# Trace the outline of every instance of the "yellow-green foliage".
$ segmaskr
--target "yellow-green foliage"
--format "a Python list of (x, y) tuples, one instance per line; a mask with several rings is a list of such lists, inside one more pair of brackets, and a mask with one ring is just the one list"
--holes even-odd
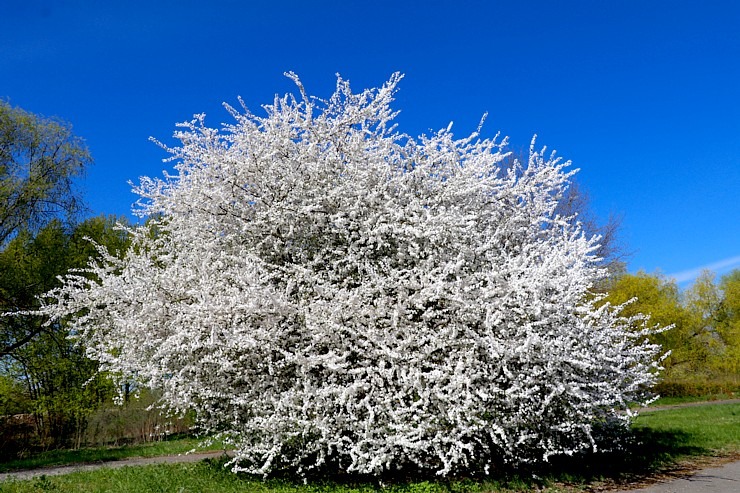
[(621, 275), (613, 279), (607, 287), (608, 295), (605, 301), (615, 304), (624, 303), (632, 299), (637, 299), (625, 307), (624, 314), (629, 316), (638, 313), (649, 315), (651, 322), (661, 326), (673, 325), (672, 329), (652, 336), (654, 340), (672, 353), (664, 362), (665, 371), (663, 375), (664, 382), (692, 382), (691, 388), (703, 388), (701, 384), (722, 383), (723, 390), (740, 385), (740, 269), (725, 276), (717, 283), (713, 274), (707, 271), (702, 274), (689, 289), (682, 292), (674, 281), (659, 274), (649, 274), (642, 272)]
[(740, 270), (735, 270), (721, 279), (719, 285), (722, 296), (718, 318), (717, 331), (726, 348), (726, 355), (721, 361), (721, 366), (724, 371), (737, 375), (740, 374)]
[(24, 414), (34, 416), (32, 420), (8, 421), (0, 427), (0, 457), (9, 456), (37, 448), (64, 446), (79, 446), (83, 443), (87, 419), (113, 392), (112, 384), (98, 371), (98, 364), (85, 356), (84, 350), (68, 338), (68, 330), (63, 321), (48, 324), (44, 318), (32, 313), (40, 306), (37, 296), (58, 284), (57, 276), (71, 269), (81, 267), (97, 254), (96, 247), (85, 238), (93, 238), (111, 251), (123, 251), (127, 246), (127, 233), (116, 228), (117, 218), (101, 216), (89, 219), (70, 229), (60, 221), (53, 220), (33, 234), (27, 230), (22, 230), (4, 245), (0, 245), (0, 314), (0, 322), (0, 415)]

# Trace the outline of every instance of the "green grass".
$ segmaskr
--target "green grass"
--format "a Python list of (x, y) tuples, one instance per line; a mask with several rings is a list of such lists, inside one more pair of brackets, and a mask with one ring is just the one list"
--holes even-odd
[(647, 413), (639, 416), (635, 423), (635, 430), (658, 432), (672, 434), (675, 438), (675, 446), (692, 447), (700, 450), (713, 451), (723, 453), (735, 453), (740, 452), (740, 404), (722, 404), (679, 408)]
[[(389, 493), (437, 493), (537, 491), (580, 491), (629, 482), (674, 467), (677, 461), (705, 456), (740, 454), (740, 404), (724, 404), (657, 411), (642, 415), (635, 422), (633, 436), (625, 442), (625, 450), (560, 459), (543, 468), (527, 471), (502, 471), (489, 481), (454, 480), (433, 482), (402, 480), (387, 481), (384, 486), (366, 479), (345, 479), (334, 482), (311, 482), (304, 484), (299, 481), (277, 480), (263, 481), (250, 476), (232, 474), (223, 467), (225, 459), (183, 464), (153, 465), (71, 473), (63, 476), (41, 477), (31, 480), (0, 483), (0, 493), (22, 493), (46, 491), (69, 492), (163, 492), (186, 493), (191, 492), (308, 493), (368, 493), (382, 490)], [(183, 441), (179, 445), (181, 452), (195, 443)], [(153, 447), (148, 453), (155, 455)]]
[(272, 480), (262, 480), (242, 475), (233, 474), (223, 467), (223, 461), (205, 460), (200, 463), (140, 466), (72, 473), (61, 476), (39, 477), (32, 480), (0, 483), (0, 493), (23, 493), (49, 491), (61, 492), (128, 493), (172, 492), (177, 493), (374, 493), (382, 491), (386, 493), (451, 493), (520, 492), (531, 491), (536, 484), (539, 492), (562, 491), (557, 485), (547, 485), (542, 481), (511, 478), (495, 481), (477, 482), (462, 480), (448, 482), (436, 481), (403, 482), (384, 485), (372, 482), (325, 482), (304, 484), (298, 481)]
[[(116, 447), (85, 448), (74, 450), (53, 450), (37, 454), (30, 457), (0, 463), (0, 473), (9, 471), (81, 463), (91, 463), (118, 460), (130, 457), (150, 457), (182, 454), (198, 447), (201, 441), (196, 438), (179, 438), (175, 439), (141, 444)], [(224, 447), (220, 442), (204, 448), (201, 450), (220, 450)]]
[(0, 492), (25, 492), (48, 491), (73, 492), (173, 492), (177, 493), (196, 492), (217, 492), (258, 491), (265, 492), (270, 489), (257, 483), (246, 481), (209, 462), (205, 461), (200, 463), (190, 464), (154, 465), (101, 470), (68, 474), (63, 476), (41, 477), (28, 481), (0, 483)]
[(717, 393), (713, 394), (709, 394), (700, 396), (680, 396), (662, 397), (651, 404), (651, 407), (658, 406), (681, 404), (686, 403), (703, 402), (707, 402), (740, 398), (740, 393)]

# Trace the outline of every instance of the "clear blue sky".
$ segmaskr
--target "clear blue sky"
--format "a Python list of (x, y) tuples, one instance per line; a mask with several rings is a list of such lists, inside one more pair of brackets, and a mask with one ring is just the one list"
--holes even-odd
[(605, 218), (611, 213), (623, 215), (622, 241), (630, 252), (629, 270), (662, 271), (686, 283), (697, 269), (708, 266), (721, 273), (740, 267), (740, 1), (668, 1), (348, 1), (72, 1), (0, 0), (0, 97), (31, 112), (67, 119), (87, 142), (96, 161), (82, 185), (93, 213), (127, 214), (134, 199), (127, 181), (162, 173), (164, 152), (147, 140), (151, 136), (168, 142), (176, 124), (204, 111), (213, 127), (230, 120), (220, 103), (233, 103), (240, 94), (252, 109), (294, 88), (283, 72), (296, 71), (312, 95), (329, 96), (338, 71), (358, 89), (381, 85), (394, 70), (406, 73), (397, 101), (401, 130), (413, 135), (447, 126), (451, 120), (459, 137), (472, 132), (484, 111), (489, 113), (485, 133), (509, 135), (514, 149), (526, 149), (532, 135), (582, 169), (578, 179), (590, 193), (595, 213)]

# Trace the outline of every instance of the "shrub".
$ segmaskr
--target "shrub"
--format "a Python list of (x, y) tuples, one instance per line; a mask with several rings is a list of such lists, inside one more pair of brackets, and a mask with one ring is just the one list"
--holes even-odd
[(163, 402), (176, 409), (195, 409), (200, 424), (208, 432), (221, 432), (236, 448), (234, 469), (259, 473), (327, 467), (369, 475), (410, 467), (445, 475), (461, 471), (485, 471), (503, 461), (516, 464), (596, 448), (594, 430), (603, 424), (629, 423), (628, 403), (645, 399), (655, 377), (657, 347), (643, 340), (647, 332), (625, 330), (635, 320), (619, 317), (619, 308), (595, 305), (589, 289), (605, 275), (594, 254), (599, 239), (585, 236), (575, 218), (554, 213), (572, 174), (563, 160), (531, 147), (528, 162), (504, 165), (506, 139), (454, 138), (450, 128), (416, 140), (396, 132), (390, 104), (401, 76), (395, 75), (382, 88), (355, 93), (339, 78), (336, 92), (326, 101), (308, 97), (296, 76), (302, 98), (278, 97), (262, 117), (229, 108), (236, 122), (220, 131), (206, 127), (201, 114), (175, 134), (183, 145), (170, 149), (177, 174), (160, 179), (145, 178), (137, 188), (149, 224), (132, 230), (133, 246), (124, 258), (109, 256), (84, 272), (67, 276), (64, 287), (50, 293), (45, 311), (54, 317), (73, 316), (72, 328), (105, 369), (163, 390)]
[(714, 378), (701, 376), (695, 379), (670, 379), (662, 380), (655, 385), (654, 391), (662, 397), (699, 397), (717, 395), (732, 395), (740, 392), (740, 379), (729, 377), (722, 377)]

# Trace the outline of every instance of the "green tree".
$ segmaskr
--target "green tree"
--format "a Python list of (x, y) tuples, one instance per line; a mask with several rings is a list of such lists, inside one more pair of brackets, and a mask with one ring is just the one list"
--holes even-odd
[[(89, 258), (98, 254), (94, 246), (87, 238), (93, 239), (113, 252), (124, 252), (128, 244), (127, 234), (114, 226), (124, 219), (97, 217), (82, 222), (71, 230), (58, 220), (52, 221), (34, 236), (28, 230), (24, 230), (11, 240), (0, 254), (0, 313), (30, 311), (38, 306), (37, 296), (56, 286), (58, 276), (65, 273), (71, 268), (83, 267)], [(35, 338), (45, 329), (41, 318), (29, 316), (2, 316), (0, 320), (0, 358), (12, 355)]]
[[(4, 349), (2, 360), (3, 377), (17, 383), (0, 388), (7, 393), (0, 397), (0, 402), (23, 403), (25, 412), (32, 412), (36, 419), (37, 432), (44, 446), (79, 445), (86, 418), (111, 392), (111, 384), (97, 372), (98, 365), (86, 357), (84, 351), (70, 340), (65, 323), (57, 321), (50, 324), (43, 318), (32, 313), (22, 313), (0, 318), (0, 326), (4, 339)], [(0, 255), (0, 295), (6, 302), (1, 311), (9, 311), (20, 308), (31, 310), (38, 307), (38, 296), (57, 284), (57, 276), (69, 270), (84, 266), (91, 257), (99, 254), (88, 238), (113, 251), (123, 252), (128, 246), (127, 233), (116, 228), (116, 218), (97, 217), (83, 222), (70, 231), (60, 221), (54, 220), (39, 230), (35, 237), (27, 231), (22, 231), (10, 241)], [(22, 393), (17, 385), (22, 384)]]
[[(18, 248), (52, 219), (74, 219), (84, 207), (74, 185), (76, 178), (80, 177), (92, 159), (82, 139), (73, 135), (70, 124), (59, 120), (40, 117), (0, 101), (0, 248), (9, 247), (8, 241), (20, 235), (20, 239), (5, 257), (28, 267), (27, 262), (41, 262), (38, 258), (32, 259)], [(27, 278), (33, 270), (20, 271), (13, 263), (0, 271), (0, 309), (15, 311), (32, 309), (35, 295), (45, 291), (40, 287), (47, 287), (61, 271), (55, 271), (54, 275), (39, 271), (34, 279)], [(0, 358), (30, 342), (39, 332), (39, 326), (18, 325), (10, 319), (1, 320), (3, 331), (0, 335)], [(46, 252), (48, 258), (38, 266), (48, 270), (58, 263), (59, 249), (52, 247)]]
[[(35, 239), (28, 230), (19, 232), (0, 254), (0, 307), (3, 312), (19, 312), (33, 310), (37, 305), (36, 296), (53, 286), (59, 268), (68, 265), (65, 258), (66, 240), (62, 225), (58, 221), (54, 221), (40, 230)], [(11, 355), (27, 344), (42, 331), (43, 325), (38, 317), (14, 315), (1, 317), (2, 330), (0, 334), (0, 357)]]
[(0, 374), (0, 416), (19, 414), (26, 412), (32, 409), (32, 404), (22, 383), (16, 379), (4, 374)]
[(717, 332), (725, 348), (724, 355), (718, 360), (718, 368), (736, 377), (740, 377), (740, 269), (737, 269), (722, 277), (719, 284), (719, 289), (721, 296), (719, 311), (717, 317)]
[(616, 305), (635, 299), (623, 311), (624, 316), (632, 316), (640, 313), (650, 315), (650, 322), (663, 327), (673, 325), (673, 328), (651, 336), (653, 341), (662, 345), (666, 350), (670, 350), (671, 354), (663, 363), (666, 369), (663, 378), (668, 379), (696, 373), (700, 368), (706, 368), (710, 355), (708, 335), (697, 314), (682, 303), (681, 293), (675, 282), (657, 274), (653, 275), (641, 271), (636, 274), (623, 274), (612, 279), (606, 287), (608, 294), (606, 301)]
[(666, 369), (663, 375), (664, 381), (682, 385), (693, 392), (707, 392), (726, 391), (740, 384), (740, 269), (724, 276), (717, 284), (714, 273), (707, 271), (703, 272), (689, 288), (681, 292), (675, 282), (658, 275), (651, 275), (641, 272), (634, 274), (625, 274), (612, 278), (606, 287), (608, 294), (607, 301), (618, 305), (636, 297), (636, 300), (622, 312), (627, 315), (642, 313), (650, 315), (652, 321), (662, 326), (673, 324), (673, 329), (652, 336), (654, 342), (659, 343), (672, 354), (664, 361)]
[(74, 135), (69, 124), (60, 120), (41, 117), (14, 107), (0, 100), (0, 247), (23, 229), (37, 230), (52, 218), (58, 217), (73, 218), (84, 208), (82, 201), (74, 186), (76, 178), (82, 175), (85, 169), (91, 162), (91, 156), (82, 139)]
[(704, 321), (707, 327), (714, 327), (720, 314), (722, 295), (718, 286), (715, 281), (715, 274), (708, 270), (704, 270), (687, 290), (685, 294), (685, 305)]
[(704, 372), (708, 377), (716, 373), (717, 362), (723, 359), (726, 347), (723, 343), (718, 330), (720, 321), (722, 317), (722, 294), (715, 280), (715, 274), (708, 270), (704, 270), (684, 294), (684, 305), (694, 318), (697, 330), (702, 336), (702, 341), (706, 349), (707, 357), (705, 363)]

